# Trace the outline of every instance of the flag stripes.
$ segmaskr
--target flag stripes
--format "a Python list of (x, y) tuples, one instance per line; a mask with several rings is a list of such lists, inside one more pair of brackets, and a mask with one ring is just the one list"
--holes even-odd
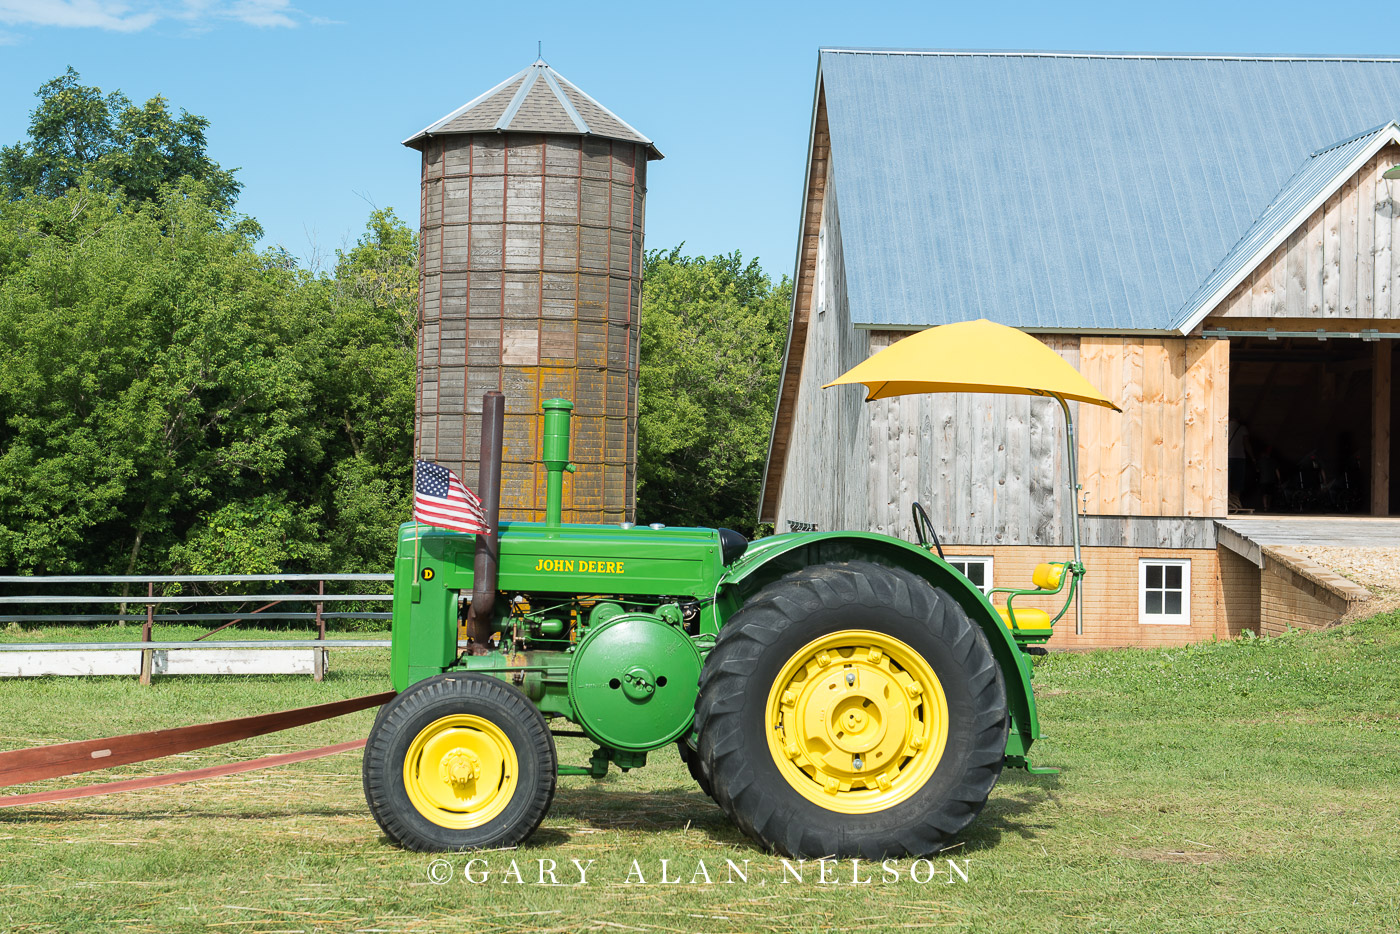
[(417, 522), (466, 533), (489, 533), (481, 500), (446, 467), (423, 460), (415, 460), (414, 518)]

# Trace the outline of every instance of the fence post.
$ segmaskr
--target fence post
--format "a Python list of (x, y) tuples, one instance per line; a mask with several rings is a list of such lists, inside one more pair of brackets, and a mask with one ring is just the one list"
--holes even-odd
[[(327, 665), (327, 649), (318, 647), (314, 651), (314, 660), (313, 664), (314, 680), (318, 682), (323, 681)], [(318, 633), (317, 639), (323, 642), (326, 638), (326, 628), (323, 614), (324, 602), (317, 602), (316, 607), (316, 621)], [(323, 578), (318, 583), (318, 595), (324, 597), (325, 591), (325, 582)]]
[[(152, 684), (153, 650), (147, 649), (142, 651), (140, 675), (140, 683), (144, 685)], [(147, 643), (152, 642), (153, 617), (154, 603), (148, 602), (146, 606), (146, 619), (143, 625), (142, 634), (142, 642)], [(148, 599), (153, 598), (154, 594), (154, 582), (148, 582)]]

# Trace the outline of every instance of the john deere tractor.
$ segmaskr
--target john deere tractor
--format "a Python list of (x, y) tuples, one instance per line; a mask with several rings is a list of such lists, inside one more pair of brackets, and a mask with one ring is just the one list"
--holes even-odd
[[(366, 746), (362, 779), (369, 806), (386, 835), (411, 850), (451, 850), (513, 846), (530, 837), (549, 809), (559, 775), (604, 776), (612, 766), (631, 770), (676, 747), (698, 785), (759, 845), (785, 855), (878, 858), (928, 854), (942, 848), (977, 816), (1005, 765), (1030, 768), (1025, 757), (1039, 732), (1028, 651), (1050, 631), (1009, 626), (978, 589), (940, 557), (926, 516), (917, 543), (861, 532), (779, 534), (753, 542), (730, 530), (636, 525), (565, 524), (561, 520), (563, 477), (569, 470), (569, 401), (544, 402), (543, 460), (547, 470), (546, 522), (497, 522), (503, 397), (493, 392), (484, 400), (481, 492), (492, 534), (468, 535), (410, 523), (400, 529), (395, 567), (391, 677), (398, 694), (379, 714)], [(554, 737), (582, 735), (597, 745), (587, 763), (560, 764)]]

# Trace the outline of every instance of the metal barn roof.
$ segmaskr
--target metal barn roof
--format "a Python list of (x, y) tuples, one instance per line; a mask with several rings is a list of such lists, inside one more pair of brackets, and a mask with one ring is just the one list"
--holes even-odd
[(405, 145), (420, 149), (428, 137), (450, 134), (493, 132), (512, 132), (594, 136), (643, 144), (649, 148), (649, 159), (663, 158), (652, 141), (565, 78), (541, 59), (405, 140)]
[(1385, 143), (1400, 142), (1400, 125), (1393, 122), (1364, 132), (1311, 154), (1252, 226), (1190, 298), (1171, 324), (1185, 333), (1193, 328), (1254, 269), (1257, 257), (1271, 253), (1347, 180), (1358, 171)]
[(1400, 59), (1204, 57), (1062, 53), (824, 50), (820, 54), (852, 320), (865, 327), (922, 327), (982, 317), (1029, 329), (1169, 330), (1191, 317), (1192, 301), (1242, 259), (1241, 251), (1276, 230), (1262, 230), (1324, 182), (1322, 176), (1365, 138), (1356, 133), (1400, 117)]

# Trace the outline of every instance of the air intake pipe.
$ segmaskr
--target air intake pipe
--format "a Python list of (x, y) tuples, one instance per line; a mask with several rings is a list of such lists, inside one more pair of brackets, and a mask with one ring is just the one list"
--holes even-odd
[(563, 473), (574, 472), (575, 466), (569, 462), (570, 450), (570, 422), (573, 405), (568, 399), (556, 398), (542, 402), (544, 413), (543, 461), (547, 471), (546, 502), (546, 525), (555, 529), (562, 525), (562, 515)]

